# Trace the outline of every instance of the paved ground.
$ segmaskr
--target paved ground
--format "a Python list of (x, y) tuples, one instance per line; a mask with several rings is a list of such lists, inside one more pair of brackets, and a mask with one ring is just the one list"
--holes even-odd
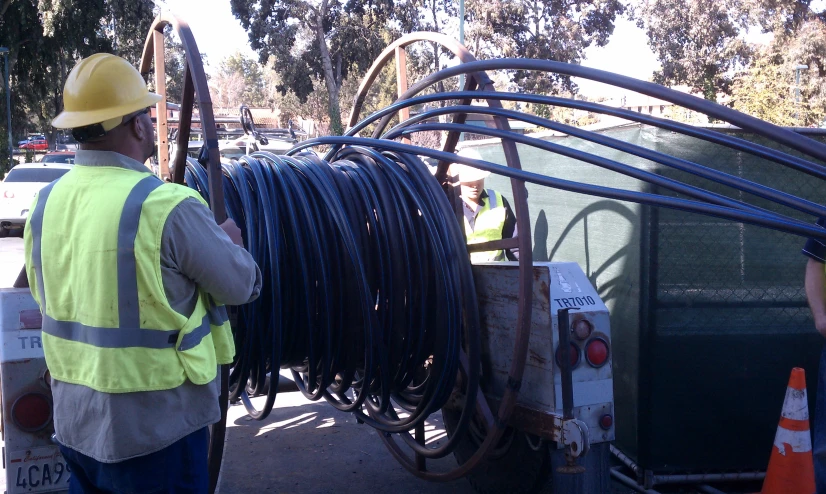
[[(231, 407), (229, 414), (227, 448), (221, 477), (220, 494), (237, 494), (253, 492), (304, 493), (352, 493), (399, 494), (436, 493), (469, 494), (474, 492), (467, 481), (461, 480), (446, 484), (435, 484), (418, 479), (407, 472), (388, 452), (375, 431), (367, 425), (358, 425), (352, 415), (339, 412), (323, 402), (309, 402), (297, 393), (288, 393), (280, 396), (270, 417), (262, 422), (251, 420), (241, 405)], [(432, 417), (426, 428), (429, 437), (434, 438), (442, 433), (440, 417)], [(253, 400), (259, 403), (263, 402), (263, 397)]]

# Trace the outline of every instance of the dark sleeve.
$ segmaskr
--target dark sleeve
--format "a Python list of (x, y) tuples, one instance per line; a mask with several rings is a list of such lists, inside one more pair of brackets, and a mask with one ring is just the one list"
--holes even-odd
[[(516, 218), (509, 203), (505, 197), (501, 196), (503, 201), (503, 205), (506, 211), (505, 221), (503, 227), (502, 238), (512, 238), (514, 235), (516, 227)], [(505, 252), (507, 259), (511, 261), (519, 261), (519, 248), (506, 250)]]
[[(812, 259), (821, 263), (826, 263), (826, 244), (819, 240), (813, 238), (809, 238), (806, 243), (802, 251), (804, 255)], [(816, 224), (822, 228), (826, 228), (826, 217), (820, 217)]]
[(212, 296), (219, 302), (226, 305), (242, 305), (257, 298), (261, 290), (262, 277), (259, 269), (249, 252), (233, 243), (223, 230), (217, 225), (209, 209), (195, 199), (186, 199), (180, 203), (170, 215), (164, 227), (163, 240), (167, 245), (175, 266), (179, 271)]
[(506, 211), (505, 215), (506, 214), (502, 232), (502, 239), (512, 238), (513, 236), (516, 224), (516, 219), (511, 207), (507, 199), (502, 195), (503, 204)]

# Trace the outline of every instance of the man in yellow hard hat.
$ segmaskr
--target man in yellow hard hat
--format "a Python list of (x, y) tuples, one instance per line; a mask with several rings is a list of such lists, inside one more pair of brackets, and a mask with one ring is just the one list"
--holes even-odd
[(220, 419), (217, 366), (232, 362), (234, 347), (224, 304), (244, 304), (258, 297), (262, 276), (251, 256), (242, 247), (241, 232), (230, 219), (218, 226), (202, 198), (189, 188), (162, 182), (142, 165), (154, 150), (153, 126), (148, 111), (161, 97), (148, 91), (141, 74), (124, 59), (108, 54), (96, 54), (76, 64), (64, 85), (64, 111), (53, 120), (54, 127), (70, 129), (80, 145), (72, 170), (40, 191), (33, 204), (24, 233), (27, 276), (42, 313), (43, 346), (52, 381), (55, 434), (71, 473), (70, 492), (148, 492), (203, 493), (208, 491), (207, 454), (208, 426)]
[[(450, 171), (457, 178), (461, 188), (460, 193), (463, 205), (465, 229), (468, 244), (480, 243), (507, 238), (512, 238), (517, 235), (516, 218), (506, 198), (498, 192), (491, 189), (485, 189), (485, 180), (491, 173), (462, 163), (452, 163)], [(518, 260), (518, 249), (471, 252), (471, 262), (479, 262), (514, 260)], [(464, 148), (457, 152), (459, 156), (477, 160), (482, 159), (478, 151), (472, 148)]]

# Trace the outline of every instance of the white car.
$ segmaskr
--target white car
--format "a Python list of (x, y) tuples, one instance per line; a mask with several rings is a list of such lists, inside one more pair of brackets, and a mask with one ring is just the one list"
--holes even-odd
[(63, 163), (29, 163), (18, 165), (12, 168), (0, 185), (0, 238), (8, 235), (10, 229), (23, 227), (27, 217), (34, 197), (38, 191), (50, 183), (59, 178), (71, 169), (72, 165)]

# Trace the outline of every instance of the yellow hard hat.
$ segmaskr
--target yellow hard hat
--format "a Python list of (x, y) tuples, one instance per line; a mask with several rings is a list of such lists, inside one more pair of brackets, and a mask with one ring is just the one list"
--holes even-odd
[(73, 129), (101, 123), (104, 131), (109, 131), (121, 123), (123, 116), (151, 106), (163, 98), (159, 95), (149, 92), (142, 76), (127, 60), (111, 54), (99, 53), (82, 60), (75, 65), (66, 80), (63, 93), (64, 110), (51, 122), (55, 128)]

